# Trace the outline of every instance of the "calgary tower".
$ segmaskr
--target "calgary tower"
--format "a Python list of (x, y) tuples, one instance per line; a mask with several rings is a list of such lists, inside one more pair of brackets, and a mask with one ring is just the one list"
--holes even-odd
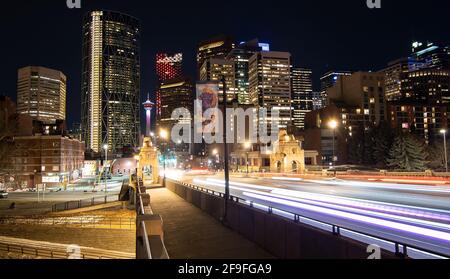
[(146, 130), (145, 137), (150, 137), (151, 135), (151, 112), (155, 104), (150, 101), (149, 95), (148, 93), (147, 100), (147, 101), (143, 103), (144, 108), (146, 112)]

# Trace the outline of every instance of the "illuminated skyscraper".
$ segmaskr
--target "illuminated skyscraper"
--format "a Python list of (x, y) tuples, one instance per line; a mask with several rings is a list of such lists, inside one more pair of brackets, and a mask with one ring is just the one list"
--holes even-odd
[(234, 62), (225, 59), (211, 58), (207, 58), (203, 64), (200, 69), (200, 81), (215, 81), (219, 82), (219, 87), (221, 94), (219, 94), (219, 101), (222, 102), (223, 100), (223, 88), (222, 77), (224, 77), (227, 90), (227, 102), (231, 102), (236, 96), (235, 87), (235, 73)]
[(234, 39), (228, 36), (219, 36), (214, 38), (201, 42), (198, 47), (197, 56), (197, 64), (199, 70), (208, 58), (225, 58), (235, 46)]
[[(261, 125), (268, 124), (271, 126), (271, 121), (279, 121), (279, 128), (286, 128), (292, 124), (291, 105), (291, 53), (270, 51), (271, 52), (259, 52), (253, 55), (249, 61), (249, 95), (251, 103), (258, 108), (264, 108), (268, 110), (268, 116), (272, 120), (260, 118), (259, 120)], [(279, 111), (279, 118), (274, 118), (271, 114), (275, 111)]]
[(293, 68), (292, 71), (291, 81), (292, 83), (292, 91), (293, 115), (293, 123), (295, 127), (302, 129), (305, 127), (305, 117), (306, 113), (312, 111), (314, 106), (313, 103), (312, 70), (308, 69), (298, 68)]
[(164, 82), (168, 80), (180, 78), (182, 77), (182, 67), (183, 57), (182, 53), (157, 53), (156, 56), (156, 73), (158, 81), (158, 88), (156, 94), (156, 113), (158, 120), (161, 115), (161, 98), (160, 85)]
[(55, 70), (42, 67), (31, 66), (29, 67), (25, 67), (18, 70), (17, 99), (17, 112), (21, 114), (26, 114), (32, 117), (33, 119), (41, 121), (48, 124), (54, 124), (58, 120), (66, 120), (66, 77), (62, 72)]
[(172, 54), (164, 53), (158, 53), (156, 56), (156, 71), (158, 79), (160, 82), (181, 77), (182, 75), (182, 65), (183, 57), (182, 53), (176, 53)]
[(242, 42), (227, 55), (227, 60), (234, 62), (235, 85), (234, 85), (238, 100), (238, 104), (250, 104), (249, 91), (249, 60), (256, 52), (265, 51), (270, 51), (270, 46), (267, 44), (258, 42), (258, 39), (256, 39), (246, 42)]
[(106, 11), (93, 11), (85, 16), (83, 23), (83, 47), (82, 76), (82, 121), (83, 139), (86, 143), (87, 148), (99, 153), (103, 144), (108, 144), (110, 151), (119, 154), (124, 147), (135, 147), (139, 145), (140, 123), (140, 32), (138, 19), (121, 13)]

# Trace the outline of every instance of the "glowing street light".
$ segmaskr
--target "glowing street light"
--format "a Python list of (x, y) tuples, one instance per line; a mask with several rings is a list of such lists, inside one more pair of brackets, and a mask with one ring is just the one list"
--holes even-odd
[(328, 124), (329, 128), (333, 130), (333, 149), (332, 166), (336, 165), (335, 164), (335, 139), (336, 129), (338, 126), (338, 122), (335, 120), (331, 120)]
[(447, 147), (446, 138), (447, 130), (444, 129), (440, 130), (440, 132), (443, 136), (444, 138), (444, 151), (445, 163), (446, 173), (448, 173), (448, 162)]
[(165, 140), (168, 139), (168, 132), (166, 130), (162, 129), (161, 131), (160, 129), (160, 137)]

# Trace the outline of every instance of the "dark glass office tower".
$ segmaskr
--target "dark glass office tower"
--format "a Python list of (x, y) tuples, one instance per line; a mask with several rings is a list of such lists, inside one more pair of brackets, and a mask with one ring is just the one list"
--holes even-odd
[(140, 39), (139, 20), (126, 14), (108, 11), (93, 11), (85, 16), (83, 21), (82, 74), (82, 121), (83, 139), (88, 149), (99, 152), (108, 145), (109, 151), (119, 155), (124, 148), (137, 147), (139, 143), (140, 123), (139, 105), (140, 101)]
[(292, 86), (292, 91), (293, 115), (293, 122), (294, 126), (301, 129), (305, 129), (305, 119), (306, 113), (312, 111), (314, 106), (313, 99), (312, 72), (313, 71), (309, 69), (299, 68), (292, 68), (291, 78)]
[(235, 46), (234, 39), (230, 36), (221, 35), (216, 37), (203, 41), (198, 45), (197, 54), (197, 66), (199, 70), (206, 60), (210, 58), (225, 58)]
[(227, 55), (227, 60), (234, 62), (234, 66), (235, 84), (234, 86), (239, 104), (251, 104), (249, 93), (249, 59), (256, 53), (262, 51), (269, 51), (269, 47), (268, 44), (263, 44), (259, 43), (258, 39), (254, 39), (247, 42), (242, 42)]

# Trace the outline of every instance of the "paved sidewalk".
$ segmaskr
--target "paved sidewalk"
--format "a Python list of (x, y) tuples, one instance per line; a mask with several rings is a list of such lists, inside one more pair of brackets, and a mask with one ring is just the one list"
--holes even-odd
[(151, 205), (154, 213), (162, 216), (164, 224), (164, 239), (167, 250), (171, 259), (266, 259), (273, 258), (273, 256), (237, 233), (225, 227), (219, 222), (210, 216), (165, 188), (148, 190), (151, 196)]

